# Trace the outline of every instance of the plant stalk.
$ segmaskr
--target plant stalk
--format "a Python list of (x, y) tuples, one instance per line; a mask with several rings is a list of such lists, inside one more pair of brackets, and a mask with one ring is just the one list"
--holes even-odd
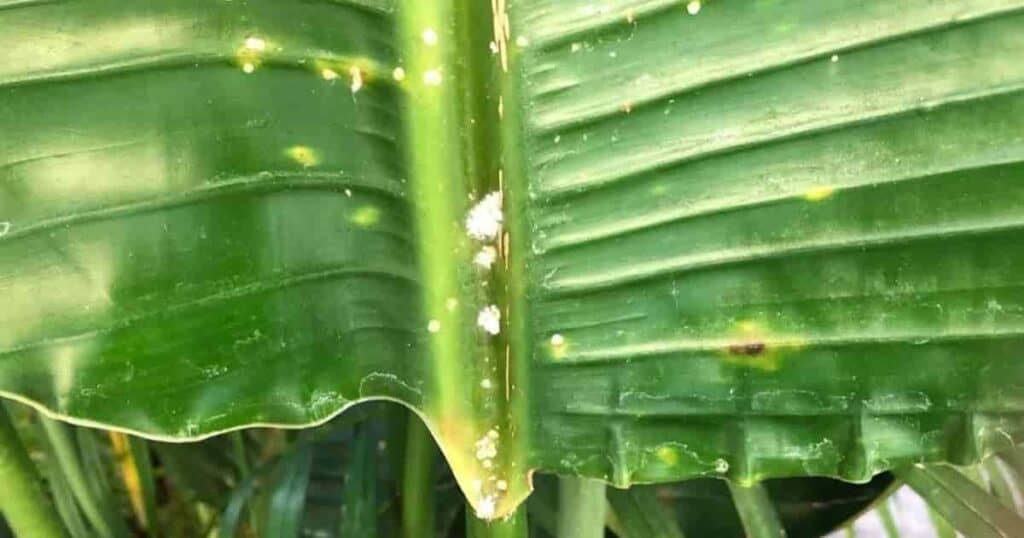
[(750, 486), (745, 486), (728, 481), (729, 488), (747, 536), (751, 538), (785, 538), (786, 534), (773, 504), (762, 484), (754, 484)]
[(435, 527), (433, 494), (434, 462), (434, 450), (433, 441), (428, 430), (416, 416), (410, 414), (408, 420), (401, 500), (402, 504), (402, 526), (404, 538), (419, 538), (426, 535), (432, 535)]
[(3, 477), (3, 485), (0, 489), (0, 510), (17, 536), (32, 538), (59, 538), (64, 536), (64, 532), (59, 523), (60, 520), (49, 499), (45, 496), (37, 470), (31, 461), (16, 433), (4, 406), (0, 402), (0, 477)]
[(603, 538), (607, 508), (606, 491), (606, 484), (601, 481), (583, 478), (567, 477), (559, 477), (559, 506), (558, 537), (563, 538)]

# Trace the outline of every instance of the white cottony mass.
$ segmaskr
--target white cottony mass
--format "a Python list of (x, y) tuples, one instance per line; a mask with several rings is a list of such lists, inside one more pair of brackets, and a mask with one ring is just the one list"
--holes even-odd
[(473, 238), (479, 240), (494, 240), (500, 232), (503, 219), (502, 210), (502, 200), (500, 192), (493, 192), (488, 194), (470, 210), (466, 220), (467, 233)]

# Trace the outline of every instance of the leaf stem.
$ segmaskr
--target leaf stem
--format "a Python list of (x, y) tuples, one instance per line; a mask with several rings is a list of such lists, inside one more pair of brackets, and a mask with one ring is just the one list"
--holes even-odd
[(402, 505), (402, 521), (403, 535), (407, 538), (417, 538), (433, 533), (434, 525), (434, 507), (432, 490), (434, 473), (434, 450), (433, 441), (428, 431), (418, 417), (410, 414), (408, 420), (401, 501)]
[(59, 538), (65, 535), (59, 524), (60, 520), (52, 505), (45, 495), (41, 486), (41, 479), (35, 467), (30, 460), (18, 436), (2, 403), (0, 403), (0, 474), (3, 478), (3, 485), (0, 489), (0, 508), (16, 535), (26, 537)]
[(601, 481), (585, 478), (559, 477), (559, 506), (558, 537), (563, 538), (600, 538), (604, 536), (605, 517), (607, 508), (606, 491), (606, 484)]
[(786, 534), (774, 506), (763, 485), (759, 484), (745, 486), (728, 481), (728, 485), (747, 536), (751, 538), (784, 538)]

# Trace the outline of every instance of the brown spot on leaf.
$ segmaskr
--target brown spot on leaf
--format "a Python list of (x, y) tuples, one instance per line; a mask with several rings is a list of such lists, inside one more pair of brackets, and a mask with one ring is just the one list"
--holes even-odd
[(728, 352), (732, 355), (736, 355), (750, 357), (754, 357), (759, 356), (764, 353), (766, 346), (763, 342), (744, 342), (746, 343), (732, 344), (728, 346)]

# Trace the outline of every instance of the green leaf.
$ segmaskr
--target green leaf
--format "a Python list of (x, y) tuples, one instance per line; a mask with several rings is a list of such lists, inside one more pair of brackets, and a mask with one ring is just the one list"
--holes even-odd
[(268, 536), (293, 537), (299, 536), (303, 511), (311, 469), (312, 453), (308, 446), (301, 446), (279, 464), (275, 484), (270, 493), (269, 502), (266, 513), (266, 521), (263, 527)]
[[(371, 538), (378, 536), (377, 525), (377, 500), (376, 439), (367, 428), (361, 428), (356, 434), (351, 459), (348, 463), (341, 509), (341, 523), (339, 536), (360, 536)], [(420, 499), (423, 503), (428, 499)]]
[(245, 510), (245, 506), (250, 500), (255, 490), (257, 480), (260, 476), (259, 470), (248, 474), (237, 487), (233, 490), (228, 498), (227, 504), (219, 519), (219, 536), (227, 538), (233, 538), (238, 535), (238, 530), (242, 524), (242, 518)]
[(310, 426), (368, 399), (399, 400), (424, 420), (476, 512), (490, 519), (510, 513), (529, 492), (529, 471), (538, 470), (628, 485), (708, 476), (746, 484), (777, 477), (822, 476), (863, 482), (879, 472), (918, 462), (970, 463), (1024, 439), (1021, 345), (1024, 334), (1024, 251), (1018, 247), (1024, 202), (1024, 0), (865, 2), (612, 0), (506, 0), (493, 3), (446, 0), (338, 0), (300, 3), (82, 0), (75, 2), (7, 2), (0, 12), (0, 297), (0, 395), (31, 404), (58, 419), (113, 428), (166, 441), (194, 440), (254, 425)]
[(972, 537), (993, 537), (1008, 538), (1024, 535), (1024, 520), (1004, 505), (996, 498), (989, 495), (963, 474), (950, 467), (935, 465), (928, 466), (918, 465), (899, 470), (898, 475), (948, 521), (961, 532)]

